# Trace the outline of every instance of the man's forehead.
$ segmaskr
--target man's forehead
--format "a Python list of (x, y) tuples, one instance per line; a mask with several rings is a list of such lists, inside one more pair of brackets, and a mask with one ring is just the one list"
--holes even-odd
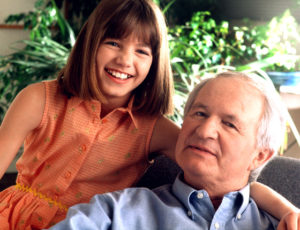
[(263, 110), (261, 106), (264, 100), (261, 92), (248, 82), (246, 80), (234, 77), (221, 77), (208, 81), (198, 93), (190, 109), (200, 108), (209, 110), (214, 109), (214, 111), (218, 111), (222, 117), (226, 117), (231, 120), (235, 120), (238, 119), (242, 120), (244, 119), (239, 117), (245, 114), (254, 113), (250, 115), (253, 115), (256, 113), (261, 114), (262, 110)]
[(208, 97), (214, 97), (215, 94), (219, 92), (226, 93), (232, 93), (232, 95), (245, 94), (243, 95), (251, 97), (255, 95), (260, 96), (261, 98), (262, 94), (253, 84), (252, 85), (250, 80), (243, 77), (232, 76), (228, 77), (220, 77), (214, 78), (210, 80), (199, 90), (198, 95), (203, 91), (209, 91)]

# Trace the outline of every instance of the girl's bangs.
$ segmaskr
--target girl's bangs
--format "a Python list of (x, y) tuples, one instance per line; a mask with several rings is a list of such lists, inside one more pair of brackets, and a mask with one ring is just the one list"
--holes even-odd
[(158, 29), (154, 22), (156, 21), (154, 18), (150, 19), (142, 13), (132, 12), (124, 12), (123, 16), (121, 13), (116, 17), (111, 18), (111, 20), (107, 23), (106, 27), (106, 31), (104, 35), (103, 40), (106, 38), (111, 38), (120, 39), (125, 38), (131, 35), (136, 36), (138, 40), (143, 42), (151, 46), (152, 52), (156, 52), (158, 46), (160, 42), (160, 36), (157, 31)]

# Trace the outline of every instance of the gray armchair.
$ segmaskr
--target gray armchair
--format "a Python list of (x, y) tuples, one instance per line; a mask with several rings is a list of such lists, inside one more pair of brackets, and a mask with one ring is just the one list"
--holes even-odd
[(267, 164), (259, 176), (258, 181), (262, 182), (275, 190), (281, 194), (285, 197), (295, 205), (300, 208), (300, 159), (298, 159), (287, 157), (275, 157)]
[[(287, 157), (281, 157), (277, 156), (267, 164), (259, 176), (258, 181), (263, 183), (274, 189), (276, 191), (281, 194), (289, 200), (295, 205), (300, 208), (300, 159), (291, 158)], [(168, 183), (172, 183), (180, 169), (175, 163), (166, 157), (160, 155), (151, 166), (146, 173), (138, 183), (137, 186), (142, 186), (152, 188)]]

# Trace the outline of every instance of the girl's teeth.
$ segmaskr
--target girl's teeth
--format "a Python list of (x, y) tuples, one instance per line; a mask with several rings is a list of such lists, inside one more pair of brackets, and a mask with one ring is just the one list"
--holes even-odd
[(126, 79), (127, 77), (127, 75), (125, 74), (120, 73), (116, 73), (116, 75), (115, 76), (122, 79)]
[(110, 74), (117, 78), (124, 79), (130, 78), (129, 77), (129, 75), (123, 73), (112, 71), (108, 71)]

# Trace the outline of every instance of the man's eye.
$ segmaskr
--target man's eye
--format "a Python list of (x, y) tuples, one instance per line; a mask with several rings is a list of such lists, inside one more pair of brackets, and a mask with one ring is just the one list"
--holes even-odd
[(230, 128), (236, 129), (236, 126), (233, 124), (229, 122), (224, 121), (223, 123)]

